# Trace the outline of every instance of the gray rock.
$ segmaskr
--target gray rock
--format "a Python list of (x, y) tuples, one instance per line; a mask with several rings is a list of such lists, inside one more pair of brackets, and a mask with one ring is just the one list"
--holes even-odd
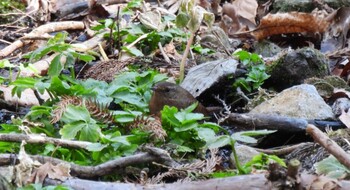
[(298, 118), (313, 119), (326, 119), (334, 117), (331, 107), (327, 105), (318, 93), (316, 89), (313, 85), (304, 84), (295, 86), (285, 90), (278, 94), (273, 98), (262, 103), (251, 110), (250, 113), (256, 113), (271, 114), (292, 117)]
[[(243, 165), (250, 161), (253, 157), (260, 154), (260, 153), (253, 148), (245, 145), (239, 145), (235, 147), (236, 151), (239, 161), (240, 164)], [(237, 166), (234, 164), (236, 163), (234, 157), (232, 153), (231, 152), (230, 159), (230, 163), (233, 167)]]
[(341, 115), (343, 111), (348, 112), (348, 111), (350, 107), (350, 100), (347, 98), (339, 98), (333, 103), (332, 108), (333, 113), (337, 116), (340, 116)]

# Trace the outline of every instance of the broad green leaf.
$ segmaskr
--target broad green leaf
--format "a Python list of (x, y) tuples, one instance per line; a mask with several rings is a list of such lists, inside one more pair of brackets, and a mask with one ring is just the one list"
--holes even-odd
[(117, 142), (125, 145), (129, 145), (127, 146), (131, 145), (129, 141), (128, 140), (129, 136), (117, 136), (119, 137), (114, 137), (110, 139), (112, 142)]
[(179, 127), (174, 127), (174, 130), (177, 132), (181, 132), (190, 130), (198, 127), (198, 123), (196, 122), (191, 122), (193, 123), (188, 123), (183, 125), (177, 126)]
[(214, 130), (215, 133), (219, 132), (220, 128), (221, 127), (217, 124), (212, 122), (205, 122), (201, 124), (200, 123), (199, 127), (204, 128), (212, 128), (210, 129)]
[(63, 127), (59, 132), (62, 136), (63, 139), (72, 139), (76, 138), (78, 132), (82, 130), (85, 127), (89, 124), (83, 121), (74, 121), (76, 122), (72, 122), (65, 125)]
[(231, 137), (237, 141), (243, 142), (246, 143), (257, 143), (257, 140), (254, 138), (247, 136), (243, 135), (239, 132), (237, 132), (231, 135)]
[(205, 118), (203, 114), (201, 113), (187, 113), (184, 111), (180, 111), (182, 112), (179, 112), (175, 114), (175, 118), (177, 119), (183, 124), (190, 122), (195, 121), (201, 120)]
[(91, 143), (91, 144), (87, 146), (87, 150), (92, 151), (100, 151), (107, 147), (109, 145), (98, 143)]
[(86, 107), (70, 105), (68, 105), (61, 119), (63, 122), (68, 123), (74, 122), (77, 121), (82, 121), (86, 123), (89, 123), (91, 118), (90, 119), (90, 114)]
[(315, 164), (316, 172), (317, 174), (322, 175), (322, 174), (332, 178), (341, 179), (343, 179), (350, 174), (350, 170), (348, 169), (338, 161), (333, 155), (330, 156)]
[(177, 27), (182, 28), (186, 27), (189, 22), (190, 18), (188, 15), (183, 12), (180, 12), (176, 17), (176, 18), (175, 22)]
[(96, 59), (95, 58), (95, 57), (90, 55), (76, 52), (70, 52), (73, 56), (79, 60), (81, 60), (85, 62), (90, 62)]
[(196, 130), (198, 133), (199, 138), (200, 138), (206, 142), (207, 144), (210, 143), (214, 142), (217, 138), (215, 135), (215, 133), (212, 129), (208, 128), (197, 128)]
[(185, 112), (189, 113), (196, 109), (197, 105), (198, 107), (198, 102), (196, 102), (192, 104), (188, 107), (184, 109)]
[(4, 60), (0, 60), (0, 68), (12, 68), (17, 67), (15, 65), (10, 63), (7, 59), (2, 59)]
[(97, 142), (98, 138), (99, 140), (101, 130), (100, 129), (96, 122), (93, 122), (93, 120), (90, 120), (90, 122), (82, 128), (80, 132), (79, 139), (79, 140), (93, 142)]
[(232, 138), (226, 135), (223, 135), (218, 137), (215, 139), (216, 140), (209, 143), (207, 143), (208, 148), (212, 149), (215, 148), (219, 148), (230, 144), (231, 139), (229, 138)]
[(51, 76), (58, 76), (61, 72), (63, 69), (63, 65), (61, 61), (62, 55), (63, 54), (57, 54), (59, 55), (55, 56), (53, 60), (52, 60), (48, 70), (48, 75)]
[(135, 56), (144, 56), (144, 54), (138, 49), (134, 47), (128, 48), (124, 46), (123, 45), (122, 49), (131, 54)]
[(63, 81), (57, 76), (55, 76), (51, 78), (51, 84), (49, 88), (49, 90), (56, 92), (59, 95), (68, 95), (72, 93), (71, 89), (70, 91), (70, 86), (64, 81)]

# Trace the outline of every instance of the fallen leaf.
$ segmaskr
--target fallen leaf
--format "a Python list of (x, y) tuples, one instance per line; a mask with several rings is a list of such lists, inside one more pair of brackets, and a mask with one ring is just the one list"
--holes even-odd
[(342, 109), (342, 113), (339, 117), (339, 120), (345, 125), (349, 128), (350, 128), (350, 114), (349, 110), (348, 112), (346, 112), (343, 110)]

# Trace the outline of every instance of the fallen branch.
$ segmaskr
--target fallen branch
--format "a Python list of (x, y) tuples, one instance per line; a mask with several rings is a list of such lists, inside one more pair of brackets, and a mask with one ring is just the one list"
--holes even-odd
[(331, 154), (342, 164), (348, 168), (350, 168), (350, 159), (349, 154), (346, 153), (336, 142), (331, 139), (316, 127), (312, 125), (308, 125), (306, 129), (306, 132), (311, 135), (314, 140), (315, 141), (328, 151)]
[[(69, 165), (71, 170), (71, 176), (83, 178), (94, 178), (112, 174), (117, 172), (121, 169), (131, 165), (144, 164), (155, 162), (162, 163), (173, 163), (171, 158), (167, 155), (160, 155), (154, 154), (155, 152), (162, 153), (167, 152), (163, 150), (159, 151), (155, 150), (151, 154), (150, 152), (144, 153), (139, 153), (131, 156), (118, 158), (106, 162), (95, 166), (83, 166), (68, 162), (55, 158), (46, 156), (34, 155), (29, 155), (31, 159), (35, 160), (43, 164), (50, 161), (53, 165), (62, 164)], [(0, 166), (9, 165), (13, 164), (14, 160), (17, 164), (19, 162), (18, 158), (14, 158), (14, 154), (0, 154)], [(150, 148), (152, 149), (158, 149), (156, 148)]]
[(277, 149), (266, 149), (254, 148), (256, 151), (261, 152), (266, 154), (275, 155), (279, 156), (288, 154), (299, 148), (304, 146), (309, 143), (300, 143), (298, 144), (289, 146)]
[(231, 125), (238, 125), (243, 128), (248, 129), (265, 129), (282, 131), (293, 132), (301, 132), (305, 131), (308, 124), (314, 124), (323, 131), (328, 126), (334, 129), (345, 128), (345, 126), (339, 122), (334, 121), (310, 120), (299, 118), (295, 118), (283, 116), (266, 114), (244, 114), (232, 113), (225, 119), (224, 123)]
[[(162, 190), (167, 189), (176, 190), (180, 190), (184, 189), (189, 190), (210, 190), (217, 189), (221, 190), (244, 189), (252, 189), (267, 190), (274, 189), (269, 181), (266, 179), (265, 174), (257, 174), (253, 175), (245, 175), (223, 178), (218, 178), (201, 181), (183, 182), (160, 184), (153, 185), (149, 184), (144, 185), (129, 183), (123, 183), (101, 182), (79, 179), (69, 179), (63, 182), (46, 178), (45, 183), (47, 185), (56, 185), (60, 184), (68, 186), (76, 190), (95, 189), (122, 189), (145, 190)], [(305, 189), (318, 189), (320, 188), (318, 180), (326, 180), (330, 182), (337, 183), (340, 190), (345, 190), (350, 189), (350, 182), (345, 180), (339, 180), (339, 181), (325, 177), (321, 177), (313, 175), (307, 174), (301, 174), (300, 181), (300, 187), (303, 187)]]
[[(50, 33), (58, 31), (67, 30), (81, 30), (85, 28), (84, 24), (83, 22), (75, 21), (64, 21), (60, 22), (54, 22), (43, 25), (35, 29), (31, 32), (24, 36), (29, 36), (33, 35), (34, 36), (38, 36), (42, 35), (46, 33)], [(18, 40), (1, 50), (0, 51), (0, 58), (3, 58), (9, 55), (17, 49), (22, 47), (26, 43), (20, 40)]]
[(22, 140), (24, 140), (28, 143), (33, 144), (44, 144), (49, 143), (53, 144), (57, 146), (67, 147), (87, 149), (87, 147), (94, 143), (83, 141), (74, 141), (49, 137), (44, 136), (36, 134), (32, 134), (28, 135), (24, 134), (0, 134), (0, 141), (11, 142), (22, 142)]

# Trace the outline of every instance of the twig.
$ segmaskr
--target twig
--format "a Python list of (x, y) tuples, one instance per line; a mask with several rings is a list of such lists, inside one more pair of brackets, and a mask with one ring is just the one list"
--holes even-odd
[(253, 148), (259, 152), (266, 153), (264, 154), (278, 155), (276, 156), (284, 155), (288, 154), (301, 147), (304, 147), (302, 146), (309, 144), (307, 143), (302, 143), (298, 144), (282, 148), (276, 149), (265, 149)]
[(79, 141), (74, 141), (70, 140), (60, 139), (49, 137), (44, 136), (36, 134), (24, 135), (26, 134), (0, 134), (0, 141), (11, 142), (22, 142), (22, 140), (24, 140), (28, 143), (35, 144), (43, 144), (50, 143), (59, 146), (77, 148), (87, 149), (88, 146), (93, 144), (91, 142)]
[(169, 58), (165, 52), (160, 42), (158, 42), (158, 46), (161, 53), (163, 57), (167, 63), (171, 63), (170, 59)]
[(237, 86), (236, 92), (237, 90), (237, 95), (241, 96), (242, 98), (248, 102), (251, 100), (244, 94), (244, 93), (239, 86), (238, 88)]
[(349, 154), (346, 153), (336, 142), (331, 139), (316, 127), (313, 125), (309, 124), (308, 126), (307, 124), (306, 132), (311, 135), (314, 140), (315, 141), (328, 151), (331, 154), (342, 164), (348, 168), (350, 168), (350, 159)]
[[(71, 170), (71, 175), (76, 177), (87, 178), (94, 178), (103, 176), (118, 172), (118, 169), (124, 168), (131, 165), (143, 164), (155, 162), (162, 162), (161, 158), (157, 156), (153, 155), (149, 153), (141, 153), (130, 156), (123, 157), (108, 161), (104, 163), (94, 166), (83, 166), (69, 162), (59, 159), (47, 156), (33, 155), (29, 155), (31, 159), (38, 161), (43, 164), (50, 161), (53, 165), (62, 164), (69, 165)], [(8, 165), (12, 164), (13, 159), (13, 154), (0, 154), (0, 165)], [(16, 158), (16, 163), (18, 163), (18, 158)]]
[[(64, 21), (62, 22), (55, 22), (46, 24), (39, 27), (35, 29), (27, 35), (29, 36), (32, 35), (37, 36), (47, 33), (64, 30), (75, 29), (77, 30), (82, 29), (85, 27), (83, 22), (73, 21)], [(7, 56), (17, 49), (22, 47), (24, 44), (25, 43), (20, 40), (16, 40), (15, 42), (1, 50), (0, 51), (0, 58), (6, 57)]]

